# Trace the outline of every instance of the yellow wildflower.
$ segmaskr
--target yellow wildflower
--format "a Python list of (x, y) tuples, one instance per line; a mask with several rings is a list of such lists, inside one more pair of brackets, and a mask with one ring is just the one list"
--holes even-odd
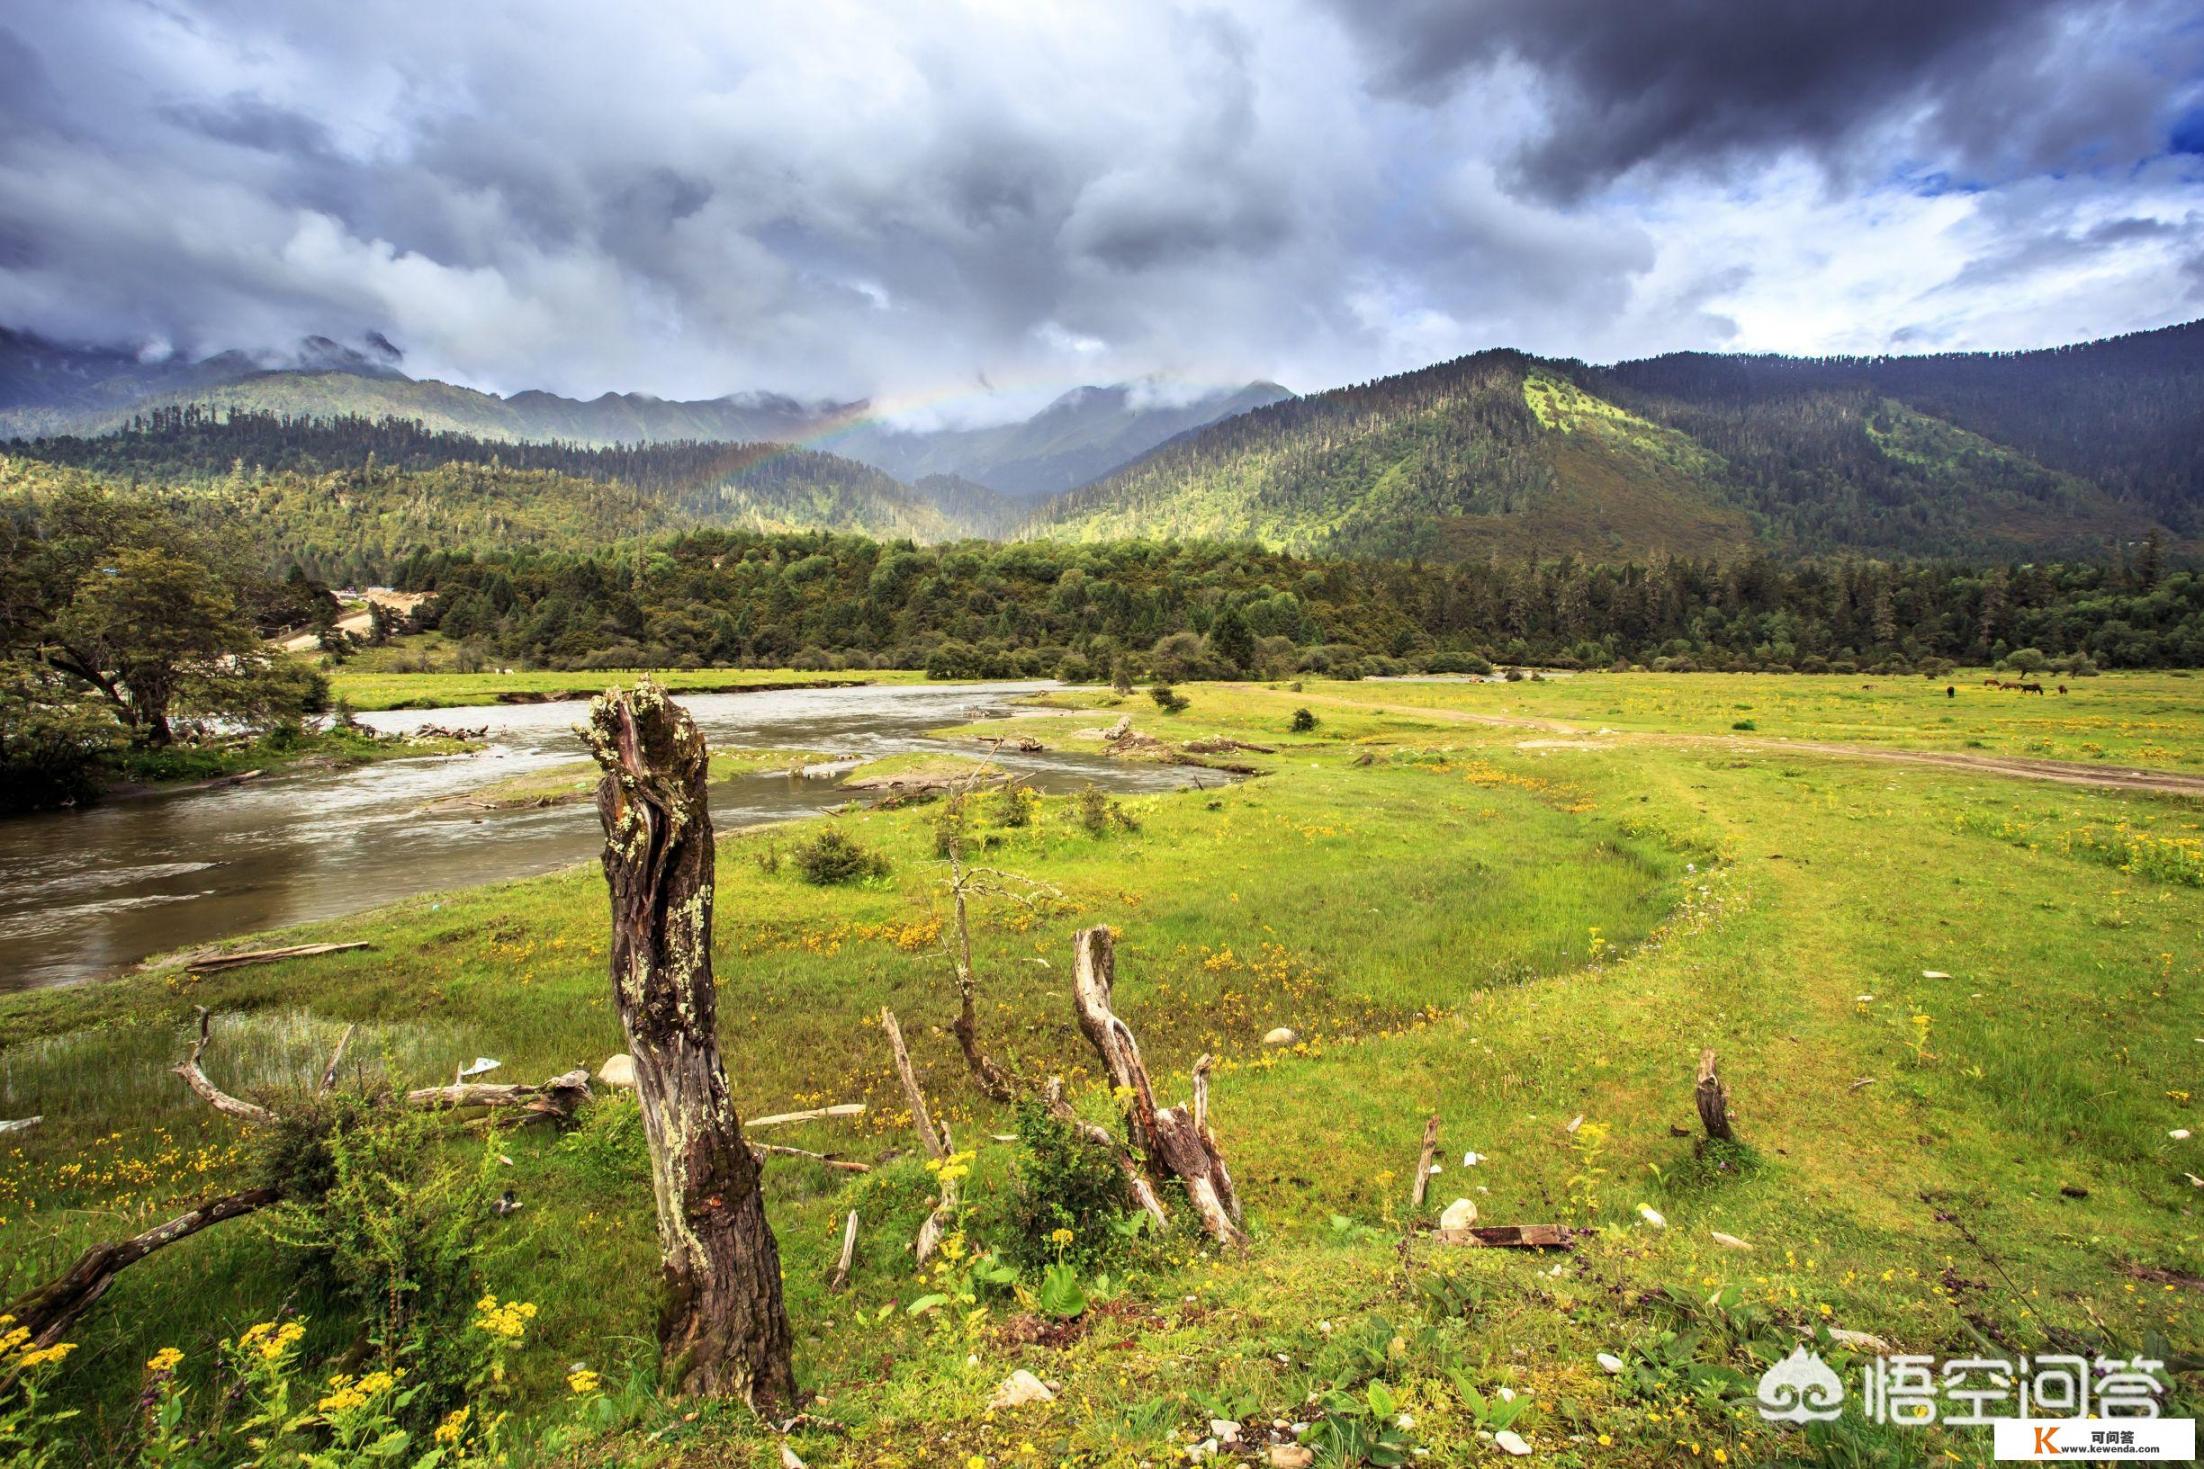
[(58, 1343), (50, 1347), (28, 1351), (19, 1358), (18, 1366), (24, 1368), (34, 1368), (60, 1362), (76, 1349), (76, 1343)]
[(146, 1364), (147, 1369), (156, 1375), (170, 1373), (178, 1366), (183, 1358), (183, 1354), (179, 1349), (172, 1347), (163, 1347)]
[(597, 1393), (600, 1389), (601, 1384), (599, 1375), (593, 1370), (582, 1368), (575, 1370), (568, 1375), (567, 1382), (571, 1393), (577, 1396), (587, 1396)]
[(463, 1406), (448, 1414), (435, 1430), (434, 1437), (438, 1443), (446, 1445), (456, 1444), (464, 1433), (470, 1413), (469, 1407)]

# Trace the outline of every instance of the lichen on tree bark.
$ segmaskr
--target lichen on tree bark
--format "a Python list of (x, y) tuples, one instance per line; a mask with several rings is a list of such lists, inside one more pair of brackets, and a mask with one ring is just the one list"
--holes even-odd
[(668, 1377), (685, 1392), (739, 1396), (767, 1416), (794, 1411), (796, 1395), (777, 1244), (765, 1215), (758, 1162), (744, 1141), (718, 1049), (711, 944), (715, 851), (706, 795), (707, 742), (684, 710), (647, 678), (630, 692), (612, 691), (593, 701), (583, 736), (603, 772), (595, 797), (606, 838), (602, 861), (612, 903), (611, 981), (634, 1068), (651, 1163), (666, 1290), (659, 1335)]

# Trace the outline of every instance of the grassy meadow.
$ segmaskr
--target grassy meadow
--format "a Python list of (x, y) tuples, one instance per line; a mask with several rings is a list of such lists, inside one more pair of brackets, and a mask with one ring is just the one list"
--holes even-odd
[[(1276, 1441), (1380, 1387), (1432, 1465), (1506, 1462), (1488, 1431), (1505, 1422), (1551, 1465), (1987, 1463), (1986, 1430), (1866, 1426), (1773, 1430), (1750, 1406), (1761, 1364), (1826, 1326), (1935, 1356), (2069, 1352), (2172, 1360), (2177, 1413), (2195, 1413), (2204, 1362), (2204, 1145), (2192, 1138), (2204, 1041), (2204, 801), (1780, 748), (1792, 740), (2195, 769), (2204, 751), (2204, 684), (2169, 675), (2105, 675), (2037, 699), (1958, 680), (1590, 674), (1514, 684), (1384, 682), (1182, 686), (1183, 714), (1091, 689), (1049, 694), (1007, 727), (1073, 748), (1119, 713), (1166, 741), (1221, 735), (1271, 747), (1255, 780), (1131, 799), (1094, 831), (1071, 798), (979, 801), (974, 836), (1015, 893), (977, 903), (985, 1042), (1020, 1075), (1060, 1075), (1089, 1116), (1111, 1111), (1069, 1010), (1071, 934), (1099, 922), (1118, 930), (1118, 1005), (1170, 1102), (1200, 1053), (1218, 1056), (1211, 1117), (1246, 1204), (1253, 1245), (1222, 1253), (1185, 1229), (1128, 1243), (1070, 1320), (1011, 1290), (928, 1311), (909, 1246), (932, 1201), (876, 1015), (896, 1009), (933, 1108), (977, 1156), (965, 1188), (973, 1244), (1008, 1242), (1023, 1153), (956, 1053), (936, 804), (845, 813), (721, 841), (716, 948), (723, 1046), (744, 1115), (862, 1100), (864, 1117), (775, 1130), (769, 1140), (876, 1163), (861, 1177), (778, 1156), (765, 1169), (810, 1415), (785, 1442), (810, 1467), (1178, 1463), (1225, 1418)], [(528, 1082), (622, 1049), (605, 977), (605, 891), (594, 867), (427, 897), (285, 934), (375, 948), (194, 979), (161, 968), (98, 985), (0, 997), (0, 1116), (45, 1115), (39, 1130), (0, 1138), (0, 1298), (243, 1177), (250, 1141), (172, 1077), (195, 1003), (216, 1012), (209, 1074), (241, 1095), (300, 1089), (350, 1024), (352, 1064), (427, 1085), (481, 1054)], [(569, 1136), (528, 1128), (476, 1144), (520, 1202), (478, 1257), (483, 1289), (538, 1308), (513, 1373), (516, 1440), (553, 1462), (777, 1466), (783, 1442), (731, 1404), (666, 1403), (652, 1388), (656, 1240), (633, 1103), (600, 1093)], [(178, 1347), (183, 1381), (211, 1394), (216, 1343), (285, 1310), (308, 1319), (307, 1359), (340, 1358), (358, 1331), (251, 1219), (214, 1228), (130, 1270), (74, 1333), (80, 1348), (49, 1381), (90, 1461), (127, 1451), (146, 1358)], [(1590, 1231), (1566, 1254), (1435, 1246), (1416, 1230), (1461, 1196), (1489, 1223), (1564, 1223)], [(339, 691), (365, 709), (589, 675), (339, 675)], [(887, 859), (887, 875), (839, 888), (807, 886), (786, 854), (825, 822)], [(1719, 1052), (1740, 1141), (1699, 1142), (1691, 1088), (1701, 1047)], [(587, 1438), (549, 1436), (576, 1413), (564, 1379), (584, 1365), (606, 1381)], [(1438, 1114), (1442, 1167), (1420, 1212), (1409, 1197), (1425, 1117)], [(1020, 1367), (1057, 1386), (1054, 1402), (991, 1410), (995, 1387)], [(862, 1218), (851, 1285), (826, 1289), (849, 1209)], [(1856, 1393), (1861, 1350), (1822, 1340)]]

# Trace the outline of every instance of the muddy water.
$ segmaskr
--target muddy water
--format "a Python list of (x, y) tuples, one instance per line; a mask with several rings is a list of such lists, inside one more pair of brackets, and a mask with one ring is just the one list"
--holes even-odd
[[(558, 704), (371, 713), (363, 721), (389, 731), (431, 724), (490, 728), (490, 746), (472, 755), (387, 762), (346, 771), (273, 776), (239, 787), (108, 802), (86, 809), (0, 821), (0, 991), (95, 979), (158, 952), (276, 926), (340, 915), (424, 891), (538, 874), (595, 856), (601, 836), (588, 803), (536, 810), (423, 812), (424, 807), (514, 776), (586, 758), (572, 730), (586, 706)], [(867, 759), (905, 751), (947, 748), (924, 731), (1008, 712), (1014, 697), (1049, 685), (1009, 684), (796, 690), (682, 697), (713, 744), (848, 752)], [(743, 776), (714, 784), (711, 809), (719, 829), (803, 815), (848, 799), (831, 777)], [(1071, 790), (1090, 782), (1123, 793), (1185, 785), (1185, 769), (1126, 765), (1089, 756), (1050, 753), (999, 757), (1045, 791)]]

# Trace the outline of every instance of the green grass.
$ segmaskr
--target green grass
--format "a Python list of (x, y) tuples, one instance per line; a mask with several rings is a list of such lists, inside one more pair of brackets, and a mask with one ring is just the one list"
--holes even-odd
[[(980, 906), (987, 1041), (1021, 1072), (1062, 1075), (1091, 1107), (1094, 1068), (1068, 1013), (1070, 933), (1098, 921), (1119, 929), (1119, 1005), (1171, 1100), (1200, 1052), (1220, 1057), (1211, 1105), (1256, 1238), (1241, 1257), (1176, 1234), (1146, 1249), (1125, 1296), (1055, 1345), (1031, 1343), (1008, 1302), (974, 1325), (906, 1315), (924, 1177), (906, 1160), (856, 1182), (792, 1159), (767, 1166), (803, 1380), (843, 1432), (798, 1435), (807, 1464), (1160, 1464), (1217, 1416), (1299, 1420), (1379, 1317), (1403, 1339), (1380, 1363), (1437, 1464), (1493, 1462), (1448, 1374), (1535, 1401), (1519, 1428), (1554, 1465), (1796, 1462), (1799, 1442), (1702, 1403), (1629, 1401), (1593, 1354), (1657, 1350), (1673, 1314), (1730, 1285), (1787, 1331), (1826, 1322), (1941, 1356), (2007, 1349), (2201, 1352), (2197, 1149), (2167, 1134), (2195, 1124), (2204, 889), (2051, 835), (2120, 829), (2194, 843), (2198, 803), (1780, 750), (1770, 736), (2020, 749), (2064, 718), (2133, 725), (2121, 758), (2204, 743), (2204, 720), (2166, 678), (2084, 680), (2089, 704), (1975, 694), (1939, 711), (1921, 680), (1598, 676), (1527, 685), (1189, 686), (1182, 716), (1125, 703), (1139, 729), (1177, 740), (1218, 732), (1277, 747), (1254, 781), (1126, 801), (1140, 828), (1092, 837), (1054, 797), (1031, 828), (986, 829), (988, 864), (1051, 884), (1061, 903)], [(48, 1125), (0, 1152), (0, 1293), (227, 1180), (237, 1135), (168, 1076), (192, 1002), (222, 1016), (208, 1069), (235, 1089), (304, 1077), (347, 1022), (409, 1079), (432, 1079), (479, 1052), (519, 1079), (598, 1061), (620, 1044), (606, 984), (603, 884), (590, 869), (442, 895), (297, 932), (374, 941), (376, 949), (186, 982), (163, 974), (0, 1000), (0, 1116), (44, 1111)], [(936, 936), (946, 905), (927, 809), (833, 816), (892, 864), (884, 880), (824, 890), (751, 861), (773, 836), (723, 840), (716, 956), (731, 1084), (745, 1113), (864, 1099), (864, 1119), (792, 1129), (777, 1140), (877, 1159), (911, 1144), (876, 1013), (895, 1006), (934, 1106), (981, 1155), (967, 1194), (989, 1215), (1008, 1187), (1007, 1117), (970, 1087), (947, 1031), (954, 996)], [(483, 1261), (492, 1288), (541, 1305), (525, 1386), (551, 1401), (565, 1365), (647, 1359), (655, 1243), (638, 1160), (533, 1134), (511, 1138), (514, 1188), (531, 1204)], [(241, 1222), (137, 1266), (83, 1326), (63, 1387), (115, 1429), (154, 1346), (200, 1350), (285, 1300), (277, 1251)], [(1570, 1222), (1599, 1232), (1563, 1259), (1403, 1245), (1418, 1136), (1436, 1111), (1445, 1162), (1423, 1216), (1468, 1195), (1488, 1222)], [(768, 1465), (772, 1442), (732, 1411), (674, 1406), (573, 1460)], [(1700, 1047), (1722, 1056), (1742, 1146), (1708, 1153), (1683, 1136)], [(1889, 1463), (1983, 1461), (1988, 1443), (1973, 1430), (1888, 1431)], [(1702, 743), (1567, 737), (1466, 719), (1479, 714), (1716, 736)], [(992, 1387), (1020, 1365), (1063, 1385), (1053, 1406), (989, 1414)], [(848, 1207), (864, 1215), (857, 1272), (846, 1296), (822, 1288)], [(1060, 694), (1063, 730), (1018, 726), (1067, 745), (1107, 695)], [(1260, 1044), (1281, 1023), (1305, 1038), (1286, 1051)], [(1322, 718), (1313, 734), (1286, 732), (1301, 704)]]

